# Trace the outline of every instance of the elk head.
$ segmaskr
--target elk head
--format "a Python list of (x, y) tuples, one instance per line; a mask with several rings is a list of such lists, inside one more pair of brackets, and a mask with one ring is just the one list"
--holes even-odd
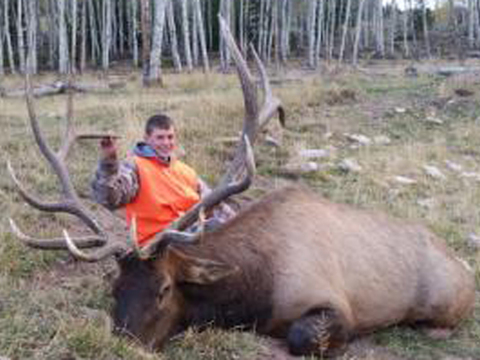
[[(102, 137), (106, 134), (76, 134), (72, 125), (73, 102), (70, 94), (68, 102), (66, 140), (56, 154), (43, 139), (35, 113), (30, 82), (27, 76), (26, 94), (30, 123), (38, 146), (60, 181), (62, 189), (62, 198), (59, 202), (47, 203), (28, 193), (17, 178), (9, 162), (8, 170), (23, 199), (33, 207), (43, 211), (69, 213), (80, 219), (94, 234), (80, 237), (70, 237), (67, 231), (63, 230), (63, 237), (51, 239), (38, 239), (27, 235), (20, 230), (11, 218), (10, 222), (13, 232), (29, 246), (42, 249), (68, 249), (76, 259), (93, 262), (115, 255), (121, 273), (113, 285), (114, 306), (112, 314), (116, 330), (128, 334), (150, 348), (157, 349), (170, 336), (177, 331), (181, 324), (184, 301), (178, 287), (178, 283), (210, 284), (232, 274), (237, 270), (230, 265), (190, 256), (176, 249), (177, 244), (188, 244), (199, 241), (202, 233), (191, 234), (184, 231), (196, 222), (203, 213), (227, 198), (248, 188), (255, 171), (253, 155), (251, 147), (258, 133), (278, 110), (282, 124), (284, 114), (279, 101), (272, 95), (265, 69), (252, 46), (252, 51), (260, 74), (264, 97), (261, 108), (257, 97), (257, 87), (244, 59), (237, 47), (226, 23), (220, 18), (221, 31), (232, 53), (244, 95), (245, 115), (241, 139), (226, 173), (213, 191), (149, 243), (141, 249), (127, 243), (128, 233), (120, 240), (105, 231), (88, 208), (81, 201), (73, 187), (65, 162), (70, 147), (77, 139)], [(133, 221), (131, 234), (135, 234), (135, 221)], [(87, 252), (82, 249), (96, 248)]]

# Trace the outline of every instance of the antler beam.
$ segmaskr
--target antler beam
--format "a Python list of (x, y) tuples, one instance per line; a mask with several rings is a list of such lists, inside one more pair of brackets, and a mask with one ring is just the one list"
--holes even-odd
[[(61, 201), (55, 202), (46, 202), (41, 200), (29, 193), (19, 180), (9, 160), (7, 164), (8, 171), (22, 198), (31, 206), (42, 211), (51, 212), (61, 212), (73, 215), (80, 219), (85, 225), (93, 231), (94, 235), (81, 236), (73, 238), (69, 237), (70, 243), (63, 238), (40, 239), (27, 235), (20, 230), (14, 221), (10, 218), (10, 225), (13, 232), (28, 246), (44, 249), (70, 249), (72, 243), (75, 248), (87, 248), (104, 245), (108, 242), (108, 236), (89, 209), (83, 205), (72, 184), (65, 160), (72, 145), (78, 139), (103, 136), (99, 134), (76, 134), (73, 125), (73, 102), (72, 93), (69, 94), (67, 106), (67, 121), (64, 139), (59, 151), (55, 153), (48, 145), (43, 136), (37, 119), (32, 92), (32, 88), (29, 75), (27, 75), (25, 83), (26, 91), (26, 101), (30, 123), (37, 145), (58, 178), (60, 182), (62, 193)], [(103, 247), (102, 253), (108, 251), (119, 251), (119, 245)], [(76, 257), (78, 254), (73, 253)]]
[(219, 16), (221, 32), (232, 55), (240, 82), (243, 94), (245, 113), (241, 138), (227, 171), (215, 189), (201, 201), (176, 221), (142, 249), (142, 253), (147, 255), (155, 253), (159, 247), (166, 247), (169, 243), (182, 242), (195, 242), (200, 236), (182, 232), (196, 222), (201, 210), (206, 211), (231, 196), (247, 189), (250, 185), (255, 172), (255, 164), (252, 146), (260, 130), (264, 127), (278, 110), (282, 123), (284, 114), (280, 101), (272, 95), (266, 71), (255, 50), (251, 47), (261, 79), (262, 87), (264, 94), (264, 102), (260, 108), (257, 93), (257, 86), (244, 58), (238, 48), (226, 22)]

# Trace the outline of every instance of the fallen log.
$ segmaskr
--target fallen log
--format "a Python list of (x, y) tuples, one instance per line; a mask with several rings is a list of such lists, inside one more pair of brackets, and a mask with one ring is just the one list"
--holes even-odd
[[(55, 95), (59, 94), (63, 94), (70, 90), (75, 92), (84, 93), (90, 92), (105, 93), (125, 87), (125, 82), (115, 82), (100, 84), (76, 83), (72, 83), (60, 81), (57, 81), (52, 84), (40, 85), (32, 89), (33, 96), (38, 97)], [(25, 96), (25, 89), (14, 89), (12, 90), (0, 89), (0, 97), (18, 97)]]

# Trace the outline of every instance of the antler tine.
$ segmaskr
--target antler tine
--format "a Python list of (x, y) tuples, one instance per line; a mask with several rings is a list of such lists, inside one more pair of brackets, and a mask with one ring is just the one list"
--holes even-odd
[(229, 27), (223, 18), (219, 14), (219, 21), (222, 35), (225, 39), (226, 43), (229, 48), (235, 64), (241, 85), (244, 97), (245, 116), (242, 134), (247, 134), (251, 143), (254, 143), (258, 122), (257, 120), (258, 114), (257, 87), (245, 60), (242, 55), (230, 31)]
[[(30, 236), (21, 231), (16, 224), (13, 219), (9, 218), (9, 221), (12, 232), (25, 244), (28, 246), (39, 249), (60, 250), (65, 250), (67, 246), (64, 238), (41, 239), (37, 239)], [(93, 236), (86, 236), (73, 238), (72, 240), (78, 248), (87, 248), (101, 246), (105, 241), (102, 237), (91, 235)]]
[(29, 193), (18, 179), (15, 173), (11, 164), (10, 160), (7, 160), (7, 170), (11, 177), (18, 191), (21, 196), (27, 203), (33, 207), (43, 211), (55, 212), (58, 211), (66, 211), (64, 204), (56, 202), (54, 203), (50, 203), (44, 202), (35, 197)]
[[(76, 193), (69, 176), (64, 160), (58, 157), (46, 143), (41, 132), (38, 122), (33, 102), (32, 88), (29, 75), (27, 73), (26, 78), (26, 99), (30, 122), (35, 138), (40, 150), (47, 160), (59, 179), (65, 199), (61, 204), (60, 208), (54, 210), (42, 209), (48, 211), (58, 211), (70, 213), (78, 217), (91, 229), (98, 235), (105, 235), (104, 231), (90, 213), (82, 204)], [(31, 205), (35, 207), (32, 203)]]
[(57, 156), (60, 161), (65, 161), (72, 146), (77, 140), (90, 139), (97, 139), (107, 137), (119, 137), (115, 135), (110, 133), (78, 133), (75, 127), (73, 116), (74, 112), (73, 105), (73, 100), (74, 92), (72, 89), (73, 87), (72, 78), (69, 76), (67, 90), (68, 91), (66, 119), (66, 124), (64, 140), (61, 147), (57, 153)]
[(71, 84), (72, 80), (69, 75), (68, 81), (67, 94), (68, 92), (67, 103), (67, 107), (66, 124), (64, 141), (60, 149), (57, 154), (58, 158), (62, 160), (66, 158), (71, 147), (75, 141), (76, 137), (75, 130), (73, 124), (73, 92), (71, 89)]
[[(40, 210), (50, 212), (63, 212), (71, 214), (83, 221), (95, 234), (72, 238), (65, 232), (65, 238), (38, 239), (24, 234), (18, 227), (13, 220), (9, 219), (11, 230), (26, 244), (32, 247), (44, 249), (69, 249), (73, 255), (79, 259), (87, 261), (97, 261), (112, 254), (120, 254), (126, 251), (126, 244), (118, 242), (111, 242), (106, 245), (108, 239), (105, 232), (90, 212), (81, 202), (72, 184), (65, 162), (69, 147), (78, 136), (74, 132), (72, 127), (73, 107), (73, 99), (70, 95), (68, 101), (67, 118), (66, 139), (59, 152), (55, 154), (43, 138), (37, 118), (33, 100), (32, 87), (28, 73), (25, 78), (26, 86), (26, 101), (30, 123), (37, 145), (59, 179), (63, 195), (61, 201), (49, 203), (42, 201), (28, 193), (17, 177), (9, 160), (7, 163), (8, 171), (21, 196), (29, 205)], [(101, 245), (105, 246), (93, 253), (87, 254), (78, 249), (95, 247)]]
[(65, 242), (71, 254), (76, 258), (83, 261), (90, 262), (96, 262), (108, 257), (112, 255), (117, 255), (117, 256), (125, 254), (128, 250), (127, 245), (120, 242), (112, 242), (105, 246), (100, 248), (94, 252), (90, 253), (87, 253), (79, 249), (72, 239), (70, 237), (67, 231), (64, 228), (63, 233)]
[(272, 95), (271, 87), (268, 78), (266, 70), (253, 45), (249, 44), (254, 57), (256, 65), (260, 74), (261, 81), (262, 87), (264, 94), (264, 103), (259, 113), (258, 118), (258, 128), (259, 130), (264, 128), (277, 110), (279, 112), (279, 116), (281, 125), (285, 127), (285, 113), (280, 100)]
[[(244, 99), (245, 113), (241, 139), (240, 143), (237, 147), (233, 158), (226, 173), (222, 178), (216, 188), (199, 203), (193, 207), (167, 229), (161, 233), (143, 249), (148, 256), (154, 253), (160, 247), (166, 246), (173, 242), (191, 243), (200, 239), (198, 234), (190, 234), (182, 232), (198, 220), (200, 210), (207, 210), (229, 197), (247, 189), (250, 185), (255, 172), (255, 165), (252, 147), (261, 123), (266, 125), (266, 121), (259, 123), (259, 119), (270, 117), (270, 111), (260, 118), (256, 84), (249, 70), (246, 62), (237, 46), (228, 26), (219, 14), (219, 20), (221, 32), (232, 55), (241, 85)], [(276, 104), (275, 109), (279, 108), (280, 102), (273, 101), (267, 75), (262, 64), (254, 52), (262, 78), (263, 88), (265, 95), (265, 104), (262, 108), (262, 112)]]

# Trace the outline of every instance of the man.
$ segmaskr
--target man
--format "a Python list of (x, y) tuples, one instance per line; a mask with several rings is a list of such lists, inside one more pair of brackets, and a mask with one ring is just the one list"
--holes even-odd
[[(136, 220), (138, 245), (143, 246), (159, 232), (163, 230), (200, 200), (201, 196), (209, 192), (208, 188), (199, 178), (192, 168), (175, 158), (173, 152), (176, 148), (176, 136), (174, 124), (171, 118), (162, 114), (158, 114), (149, 118), (145, 128), (144, 141), (137, 143), (133, 151), (133, 158), (119, 163), (117, 155), (117, 147), (114, 138), (103, 138), (100, 143), (101, 155), (100, 161), (92, 183), (93, 195), (97, 202), (112, 210), (125, 207), (127, 223), (130, 225), (134, 216)], [(225, 220), (233, 216), (233, 212), (228, 206), (224, 205), (220, 216)]]

